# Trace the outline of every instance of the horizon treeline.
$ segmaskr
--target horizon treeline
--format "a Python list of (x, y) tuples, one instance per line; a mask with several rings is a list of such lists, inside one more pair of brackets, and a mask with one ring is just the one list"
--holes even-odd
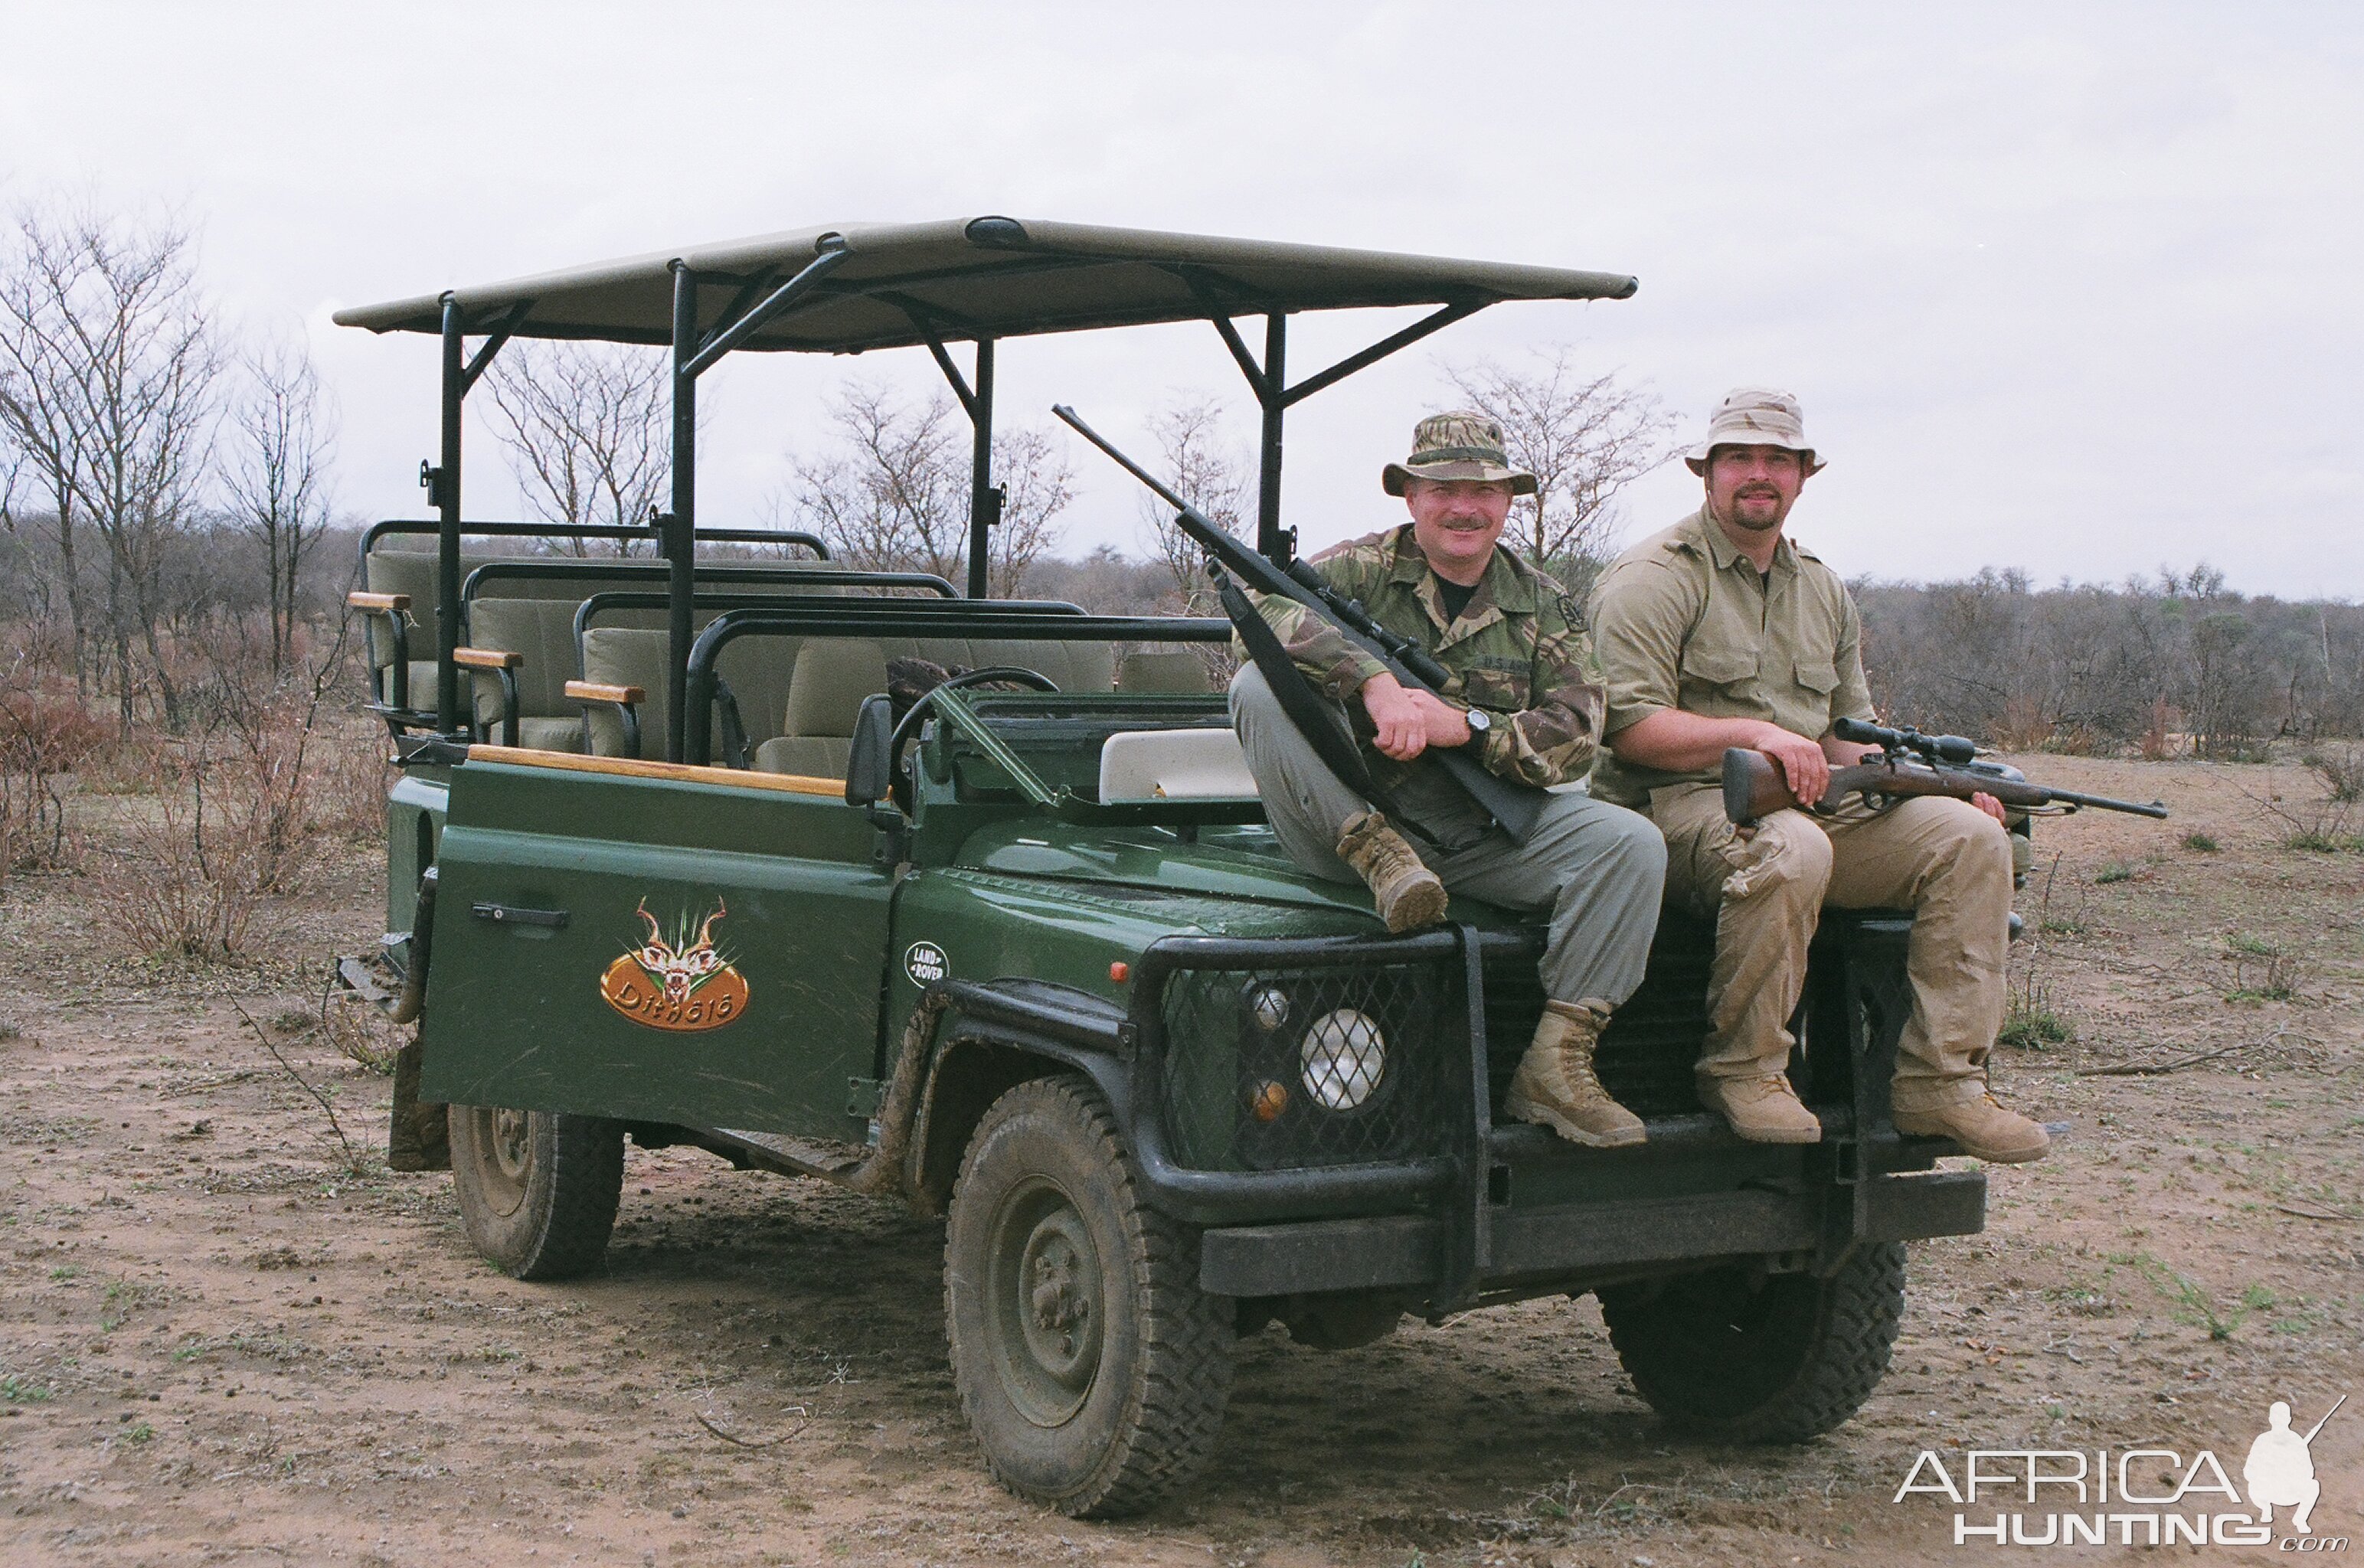
[[(2204, 564), (2104, 584), (2064, 583), (2040, 587), (2021, 569), (1989, 568), (1969, 578), (1927, 584), (1863, 579), (1850, 584), (1863, 615), (1865, 662), (1879, 708), (1887, 717), (2019, 750), (2045, 749), (2247, 760), (2276, 742), (2364, 735), (2364, 606), (2336, 600), (2291, 600), (2232, 590), (2221, 571)], [(182, 647), (269, 637), (273, 586), (254, 538), (230, 519), (198, 514), (162, 540), (155, 574), (160, 633)], [(1028, 565), (1018, 591), (1115, 614), (1173, 613), (1183, 608), (1168, 564), (1102, 546), (1078, 557), (1040, 556)], [(0, 534), (0, 618), (60, 648), (67, 643), (63, 567), (48, 530), (20, 512)], [(331, 637), (357, 573), (359, 528), (340, 524), (325, 529), (302, 563), (293, 599), (299, 631), (307, 642)], [(104, 593), (106, 562), (84, 557), (75, 563), (87, 596)]]

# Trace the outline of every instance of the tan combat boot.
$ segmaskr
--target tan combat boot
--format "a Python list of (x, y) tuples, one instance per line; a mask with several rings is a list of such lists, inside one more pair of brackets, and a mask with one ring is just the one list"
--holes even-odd
[(1448, 896), (1444, 885), (1378, 812), (1365, 812), (1347, 819), (1337, 846), (1337, 854), (1360, 875), (1372, 891), (1377, 909), (1390, 933), (1400, 933), (1436, 923), (1444, 914)]
[(1755, 1078), (1702, 1077), (1698, 1081), (1699, 1096), (1704, 1106), (1723, 1116), (1734, 1132), (1746, 1141), (1798, 1145), (1820, 1141), (1822, 1131), (1818, 1118), (1799, 1100), (1786, 1073), (1778, 1071), (1767, 1076)]
[(2050, 1141), (2043, 1125), (2000, 1106), (1990, 1094), (1975, 1099), (1912, 1111), (1898, 1108), (1892, 1115), (1893, 1125), (1900, 1133), (1951, 1138), (1968, 1154), (1993, 1163), (2021, 1163), (2041, 1159), (2048, 1151)]
[(1643, 1144), (1646, 1137), (1642, 1120), (1609, 1096), (1598, 1080), (1594, 1066), (1594, 1050), (1611, 1012), (1605, 1001), (1589, 999), (1576, 1003), (1549, 1000), (1533, 1040), (1521, 1061), (1504, 1102), (1504, 1111), (1513, 1118), (1549, 1127), (1571, 1141), (1597, 1149)]

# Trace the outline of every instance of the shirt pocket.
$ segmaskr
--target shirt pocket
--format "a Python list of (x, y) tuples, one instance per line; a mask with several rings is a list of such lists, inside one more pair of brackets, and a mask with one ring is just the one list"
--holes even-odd
[(1512, 671), (1480, 666), (1461, 672), (1462, 700), (1470, 706), (1502, 713), (1515, 713), (1524, 710), (1530, 705), (1530, 680), (1526, 671)]
[(1838, 678), (1834, 664), (1832, 661), (1802, 658), (1795, 662), (1794, 673), (1798, 685), (1826, 700), (1836, 688)]
[(1755, 650), (1695, 642), (1683, 649), (1680, 661), (1680, 673), (1684, 685), (1713, 687), (1734, 695), (1743, 695), (1755, 683), (1758, 673), (1758, 658)]

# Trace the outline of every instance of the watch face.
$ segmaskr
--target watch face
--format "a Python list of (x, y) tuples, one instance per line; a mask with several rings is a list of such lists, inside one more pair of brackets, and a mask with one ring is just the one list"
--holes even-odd
[(1481, 710), (1472, 708), (1466, 716), (1466, 723), (1473, 731), (1480, 734), (1488, 732), (1491, 727), (1490, 717)]

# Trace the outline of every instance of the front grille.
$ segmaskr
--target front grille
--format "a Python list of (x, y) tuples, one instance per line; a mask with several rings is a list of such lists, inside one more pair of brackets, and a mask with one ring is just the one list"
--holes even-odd
[[(1642, 987), (1615, 1013), (1596, 1053), (1596, 1068), (1604, 1087), (1615, 1100), (1645, 1118), (1686, 1114), (1699, 1110), (1691, 1073), (1708, 1030), (1705, 1000), (1713, 948), (1713, 927), (1671, 910), (1661, 919)], [(1498, 1107), (1542, 1014), (1544, 995), (1534, 961), (1522, 955), (1490, 958), (1485, 967), (1489, 1065), (1494, 1101)]]
[(1345, 1165), (1422, 1156), (1440, 1151), (1457, 1119), (1446, 1058), (1461, 1059), (1466, 1006), (1452, 966), (1431, 962), (1337, 968), (1180, 969), (1173, 972), (1163, 991), (1160, 1110), (1173, 1159), (1187, 1169), (1261, 1171)]

